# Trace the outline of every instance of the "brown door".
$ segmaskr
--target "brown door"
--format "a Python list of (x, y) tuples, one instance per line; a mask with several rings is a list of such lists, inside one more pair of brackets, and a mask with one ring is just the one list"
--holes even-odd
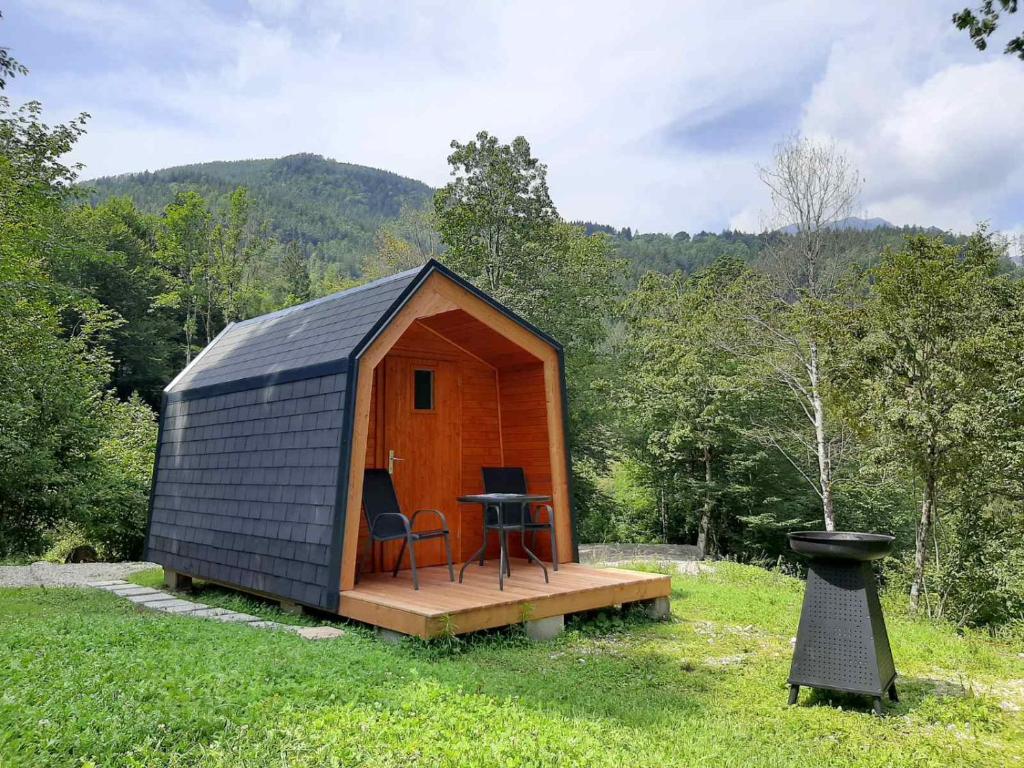
[[(387, 356), (385, 360), (385, 387), (383, 459), (393, 469), (392, 478), (403, 513), (411, 517), (417, 509), (438, 509), (447, 515), (454, 557), (460, 552), (460, 524), (457, 500), (461, 487), (461, 400), (457, 365), (447, 361)], [(435, 539), (419, 544), (415, 555), (419, 566), (438, 565), (445, 562), (443, 539)], [(440, 523), (435, 515), (422, 514), (416, 522), (416, 529), (436, 528)]]

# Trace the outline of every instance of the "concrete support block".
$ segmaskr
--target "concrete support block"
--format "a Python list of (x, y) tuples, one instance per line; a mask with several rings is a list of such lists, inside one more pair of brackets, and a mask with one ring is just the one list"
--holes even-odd
[(322, 640), (338, 638), (344, 635), (344, 631), (334, 627), (326, 626), (319, 626), (315, 627), (303, 627), (296, 630), (296, 634), (301, 637), (308, 640)]
[(192, 585), (192, 577), (169, 569), (164, 568), (164, 581), (166, 586), (172, 590), (184, 590), (191, 589)]
[(671, 610), (669, 597), (658, 597), (650, 600), (640, 601), (635, 604), (642, 608), (647, 617), (653, 620), (664, 621), (671, 619)]
[(283, 599), (279, 601), (279, 607), (282, 612), (294, 615), (303, 615), (305, 611), (304, 606), (292, 601)]
[(375, 632), (377, 639), (387, 644), (396, 645), (402, 642), (407, 636), (407, 635), (388, 629), (381, 627), (376, 627)]
[(525, 623), (526, 634), (531, 641), (540, 642), (551, 640), (561, 634), (564, 629), (564, 614), (536, 620), (530, 620)]

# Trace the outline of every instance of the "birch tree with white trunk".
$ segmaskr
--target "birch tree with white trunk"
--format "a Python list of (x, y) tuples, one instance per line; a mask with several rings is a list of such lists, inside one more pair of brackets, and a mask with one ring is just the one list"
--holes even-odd
[[(862, 182), (861, 176), (848, 157), (833, 144), (822, 144), (796, 135), (777, 147), (771, 166), (759, 167), (759, 177), (770, 191), (773, 210), (771, 231), (776, 232), (760, 264), (768, 278), (768, 301), (759, 303), (761, 311), (748, 314), (746, 320), (754, 327), (769, 375), (790, 390), (805, 419), (804, 429), (765, 429), (765, 440), (782, 452), (820, 496), (825, 530), (835, 530), (834, 478), (848, 438), (843, 430), (832, 425), (826, 395), (827, 368), (829, 363), (823, 339), (831, 302), (835, 300), (848, 264), (843, 251), (844, 238), (839, 226), (854, 212)], [(809, 468), (807, 458), (812, 456), (814, 461)]]

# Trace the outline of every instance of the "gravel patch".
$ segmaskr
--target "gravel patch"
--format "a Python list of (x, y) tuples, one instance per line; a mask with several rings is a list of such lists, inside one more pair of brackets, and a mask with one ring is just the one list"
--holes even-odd
[(120, 580), (137, 571), (160, 567), (154, 563), (142, 562), (59, 564), (43, 562), (37, 562), (27, 566), (0, 566), (0, 587), (63, 587), (82, 586), (101, 581)]

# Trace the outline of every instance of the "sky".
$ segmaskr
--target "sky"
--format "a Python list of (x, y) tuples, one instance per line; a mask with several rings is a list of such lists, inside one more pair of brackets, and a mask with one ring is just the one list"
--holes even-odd
[[(51, 123), (89, 112), (88, 132), (73, 152), (86, 178), (190, 163), (312, 152), (343, 161), (382, 168), (438, 186), (447, 180), (449, 144), (485, 129), (506, 141), (523, 134), (547, 167), (551, 194), (562, 216), (648, 231), (761, 230), (771, 218), (770, 201), (757, 173), (777, 144), (795, 133), (836, 144), (858, 166), (865, 181), (856, 214), (965, 232), (984, 220), (997, 230), (1024, 232), (1024, 62), (1001, 53), (1003, 35), (982, 54), (949, 21), (966, 0), (791, 0), (727, 3), (716, 0), (617, 2), (388, 2), (353, 0), (17, 0), (4, 4), (0, 43), (31, 70), (7, 88), (13, 101), (40, 100)], [(1003, 26), (1017, 34), (1024, 23), (1021, 13)]]

